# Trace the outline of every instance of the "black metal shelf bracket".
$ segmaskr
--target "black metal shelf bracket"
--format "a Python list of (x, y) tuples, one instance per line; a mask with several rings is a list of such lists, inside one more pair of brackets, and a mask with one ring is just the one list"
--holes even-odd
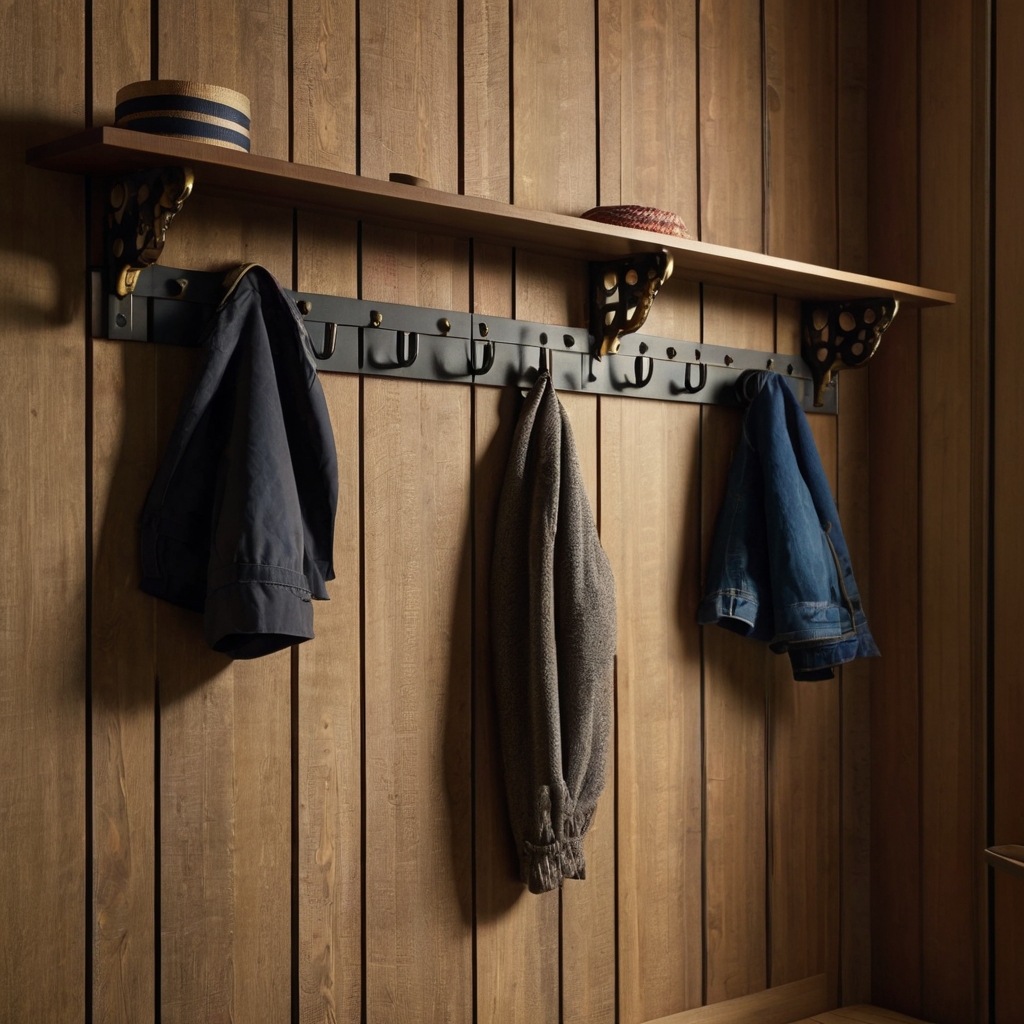
[(802, 307), (802, 356), (811, 373), (814, 384), (814, 405), (820, 407), (825, 400), (826, 390), (841, 369), (863, 367), (878, 349), (882, 335), (891, 324), (899, 309), (899, 302), (893, 296), (841, 302), (803, 302)]

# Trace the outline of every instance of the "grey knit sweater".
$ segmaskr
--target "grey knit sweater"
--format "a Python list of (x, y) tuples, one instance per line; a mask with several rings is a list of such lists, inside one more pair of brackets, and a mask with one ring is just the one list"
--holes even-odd
[(519, 855), (522, 879), (535, 894), (559, 887), (563, 878), (585, 878), (583, 843), (603, 787), (612, 710), (613, 663), (616, 646), (615, 584), (610, 565), (602, 550), (581, 474), (570, 423), (547, 374), (542, 374), (523, 404), (499, 503), (491, 581), (491, 618), (495, 684), (510, 817)]

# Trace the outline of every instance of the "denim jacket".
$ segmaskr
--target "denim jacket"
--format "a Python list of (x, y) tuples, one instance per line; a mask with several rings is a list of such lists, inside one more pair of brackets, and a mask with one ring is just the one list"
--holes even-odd
[(701, 624), (715, 624), (768, 644), (775, 653), (789, 652), (795, 680), (831, 679), (835, 665), (878, 654), (861, 603), (832, 495), (806, 418), (791, 389), (777, 373), (763, 372), (757, 376), (758, 390), (745, 415), (742, 434), (734, 456), (710, 554), (705, 593), (697, 618)]

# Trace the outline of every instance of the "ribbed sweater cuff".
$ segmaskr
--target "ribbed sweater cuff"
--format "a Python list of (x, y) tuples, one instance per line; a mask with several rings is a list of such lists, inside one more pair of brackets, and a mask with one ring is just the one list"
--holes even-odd
[(585, 861), (582, 837), (569, 837), (550, 844), (536, 845), (524, 840), (521, 855), (521, 869), (522, 877), (532, 893), (543, 893), (560, 887), (562, 878), (585, 879)]

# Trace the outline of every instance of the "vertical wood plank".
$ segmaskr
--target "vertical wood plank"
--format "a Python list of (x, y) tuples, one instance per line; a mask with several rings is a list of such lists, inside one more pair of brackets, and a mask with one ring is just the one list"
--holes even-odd
[[(706, 945), (705, 1002), (712, 1003), (756, 992), (767, 986), (766, 847), (766, 751), (765, 722), (766, 688), (773, 661), (765, 648), (716, 627), (703, 629), (705, 818), (705, 923)], [(764, 245), (761, 4), (753, 2), (740, 5), (714, 0), (702, 0), (700, 11), (700, 74), (701, 236), (704, 241), (762, 250)], [(703, 291), (703, 341), (712, 344), (731, 344), (771, 351), (775, 342), (772, 298), (707, 287)], [(740, 416), (732, 410), (707, 407), (702, 410), (702, 550), (706, 559), (739, 431)]]
[[(321, 377), (335, 438), (339, 475), (339, 497), (334, 540), (335, 581), (329, 584), (330, 602), (316, 606), (316, 639), (298, 647), (298, 815), (299, 1015), (304, 1024), (359, 1021), (362, 1005), (361, 716), (359, 404), (359, 378), (325, 373)], [(298, 223), (298, 288), (330, 294), (355, 295), (357, 288), (356, 225), (339, 219), (301, 214)]]
[[(365, 579), (366, 823), (366, 1011), (369, 1021), (435, 1021), (468, 1019), (472, 1013), (472, 912), (470, 772), (470, 399), (463, 386), (367, 379), (363, 381)], [(360, 7), (361, 172), (379, 178), (400, 170), (427, 178), (435, 187), (455, 191), (458, 183), (457, 81), (457, 4), (406, 0), (401, 3), (363, 2)], [(465, 244), (364, 227), (362, 295), (387, 301), (465, 309), (469, 300)]]
[(364, 380), (366, 635), (367, 885), (367, 1012), (369, 1021), (409, 1020), (436, 1021), (468, 1019), (472, 1013), (469, 782), (469, 564), (467, 551), (470, 435), (469, 392), (463, 386)]
[[(164, 1020), (286, 1018), (290, 1011), (291, 725), (291, 663), (288, 651), (247, 663), (231, 663), (204, 647), (199, 619), (168, 605), (157, 611), (157, 670), (160, 681), (161, 993)], [(288, 3), (278, 0), (261, 7), (213, 7), (182, 0), (159, 5), (159, 74), (163, 77), (207, 81), (237, 88), (251, 98), (253, 152), (288, 158)], [(292, 224), (289, 212), (196, 195), (176, 221), (163, 257), (167, 264), (199, 269), (221, 268), (246, 260), (258, 261), (289, 284), (292, 270)], [(158, 381), (162, 438), (166, 438), (188, 376), (191, 353), (161, 352)]]
[[(704, 703), (706, 1004), (759, 992), (767, 986), (766, 857), (766, 686), (774, 661), (767, 647), (715, 626), (703, 627)], [(741, 414), (730, 408), (707, 406), (702, 411), (701, 523), (704, 568), (725, 491), (728, 472), (740, 434)], [(733, 293), (729, 304), (705, 305), (703, 339), (708, 344), (725, 344), (743, 337), (745, 347), (771, 352), (774, 340), (771, 297)]]
[[(838, 680), (795, 682), (788, 657), (776, 659), (769, 709), (770, 745), (769, 765), (771, 986), (784, 984), (821, 973), (827, 976), (827, 1008), (838, 1002), (840, 879), (840, 725)], [(827, 479), (835, 495), (837, 480), (837, 418), (814, 414), (808, 418)], [(777, 300), (776, 349), (781, 353), (796, 354), (800, 346), (800, 309), (797, 301)]]
[(615, 572), (620, 613), (617, 670), (619, 869), (620, 1020), (639, 1024), (701, 1005), (703, 979), (700, 637), (696, 621), (700, 576), (700, 410), (692, 406), (610, 399), (602, 402), (601, 536)]
[[(842, 1004), (867, 1003), (871, 997), (870, 838), (870, 662), (859, 661), (843, 666), (840, 681), (842, 760), (840, 998)], [(842, 269), (864, 272), (867, 268), (868, 222), (867, 195), (867, 88), (868, 70), (867, 5), (857, 0), (838, 0), (838, 79), (837, 138), (838, 265)], [(838, 508), (861, 595), (871, 623), (869, 539), (869, 374), (853, 372), (842, 379), (841, 414), (838, 421)]]
[(356, 57), (355, 42), (356, 0), (293, 0), (291, 11), (293, 99), (292, 120), (292, 159), (297, 163), (353, 172), (356, 168)]
[(0, 1018), (11, 1020), (81, 1020), (85, 1004), (85, 770), (86, 518), (84, 305), (82, 287), (85, 253), (83, 183), (25, 167), (25, 149), (84, 127), (84, 12), (80, 3), (59, 6), (7, 5), (0, 47), (3, 87), (0, 103), (1, 271), (4, 282), (4, 372), (0, 390), (0, 508), (5, 526), (0, 547), (6, 571), (0, 586), (0, 809), (6, 840), (0, 863)]
[(464, 194), (496, 199), (505, 202), (510, 201), (510, 149), (509, 136), (511, 109), (509, 66), (510, 54), (510, 0), (462, 0), (462, 31), (463, 103), (462, 126), (464, 141), (462, 176)]
[[(769, 707), (770, 986), (783, 984), (821, 973), (827, 974), (829, 1006), (838, 1003), (839, 940), (839, 683), (835, 680), (804, 684), (794, 681), (787, 657), (776, 662)], [(839, 254), (836, 191), (837, 27), (835, 2), (765, 0), (765, 74), (767, 133), (766, 176), (767, 242), (770, 254), (835, 266)], [(777, 308), (776, 347), (778, 352), (799, 352), (799, 305), (780, 299)], [(810, 421), (834, 494), (836, 489), (836, 420), (815, 415)]]
[[(995, 3), (994, 236), (994, 290), (993, 555), (993, 737), (994, 843), (1017, 843), (1024, 832), (1024, 782), (1020, 754), (1020, 723), (1024, 722), (1024, 693), (1019, 683), (1019, 625), (1013, 612), (1012, 596), (1024, 564), (1024, 539), (1019, 522), (1019, 510), (1024, 499), (1024, 476), (1017, 470), (1024, 433), (1024, 410), (1012, 382), (1014, 329), (1024, 314), (1024, 297), (1019, 286), (1019, 273), (1024, 264), (1024, 206), (1015, 183), (1024, 153), (1024, 138), (1018, 129), (1024, 112), (1024, 78), (1015, 55), (1024, 41), (1024, 9), (1006, 0)], [(997, 1024), (1009, 1024), (1024, 1014), (1024, 897), (1019, 880), (994, 872), (994, 929), (995, 1017)]]
[[(326, 373), (320, 377), (328, 405), (338, 456), (339, 494), (334, 543), (335, 580), (329, 585), (330, 602), (316, 606), (316, 639), (299, 647), (297, 696), (298, 850), (298, 1017), (305, 1024), (360, 1020), (362, 1009), (362, 814), (361, 657), (360, 387), (358, 378)], [(292, 0), (293, 156), (296, 161), (353, 172), (356, 168), (356, 77), (355, 0)], [(352, 297), (358, 294), (358, 257), (356, 224), (339, 218), (300, 211), (296, 224), (296, 288)]]
[[(871, 735), (872, 1001), (914, 1016), (920, 1012), (921, 933), (919, 773), (919, 503), (918, 482), (919, 352), (917, 311), (905, 308), (900, 314), (870, 367), (870, 514), (872, 603), (870, 624), (882, 656), (871, 663)], [(917, 4), (909, 0), (869, 4), (868, 36), (874, 49), (877, 73), (869, 76), (868, 119), (873, 137), (892, 141), (885, 156), (871, 145), (868, 160), (870, 224), (887, 224), (886, 232), (869, 231), (869, 271), (915, 282), (918, 274), (917, 165)]]
[[(93, 514), (92, 710), (93, 778), (93, 1017), (123, 1024), (153, 1020), (155, 973), (155, 664), (155, 601), (138, 590), (137, 522), (159, 457), (156, 434), (157, 352), (150, 346), (94, 340), (92, 348)], [(150, 76), (150, 7), (126, 0), (100, 0), (91, 7), (93, 39), (102, 38), (105, 45), (92, 48), (93, 123), (112, 123), (117, 88)], [(103, 244), (97, 237), (93, 247), (97, 263)], [(98, 187), (93, 190), (99, 204), (106, 200)]]
[[(620, 626), (617, 668), (617, 762), (619, 970), (620, 1020), (645, 1021), (700, 1005), (703, 990), (702, 951), (700, 672), (696, 606), (699, 590), (699, 410), (601, 399), (601, 488), (602, 536), (616, 575)], [(696, 3), (653, 3), (599, 5), (601, 202), (649, 205), (678, 212), (695, 237), (698, 232)], [(660, 295), (644, 331), (694, 341), (700, 336), (698, 287), (692, 282), (673, 281)], [(645, 510), (641, 521), (634, 515), (639, 500)]]
[[(575, 0), (554, 6), (534, 0), (517, 0), (512, 9), (513, 166), (512, 201), (528, 207), (579, 214), (595, 204), (597, 196), (595, 26), (595, 7), (587, 0)], [(613, 1021), (615, 1012), (615, 876), (613, 787), (607, 785), (586, 842), (587, 880), (581, 884), (568, 883), (562, 890), (561, 1008), (563, 1021)], [(517, 317), (551, 323), (586, 324), (586, 267), (581, 263), (531, 255), (517, 260), (515, 306)], [(588, 453), (596, 450), (596, 406), (561, 396), (573, 420), (581, 460), (586, 474)], [(596, 496), (596, 484), (592, 476), (587, 485)], [(610, 757), (609, 778), (613, 777), (615, 759)]]
[(922, 1015), (941, 1024), (971, 1020), (974, 1012), (977, 949), (961, 938), (973, 933), (975, 872), (979, 843), (975, 831), (972, 597), (971, 519), (972, 507), (972, 391), (965, 383), (972, 378), (971, 302), (972, 246), (972, 0), (944, 0), (920, 8), (919, 126), (920, 258), (921, 278), (956, 292), (963, 299), (948, 309), (921, 312), (920, 502), (921, 506), (921, 675), (929, 683), (921, 689)]

